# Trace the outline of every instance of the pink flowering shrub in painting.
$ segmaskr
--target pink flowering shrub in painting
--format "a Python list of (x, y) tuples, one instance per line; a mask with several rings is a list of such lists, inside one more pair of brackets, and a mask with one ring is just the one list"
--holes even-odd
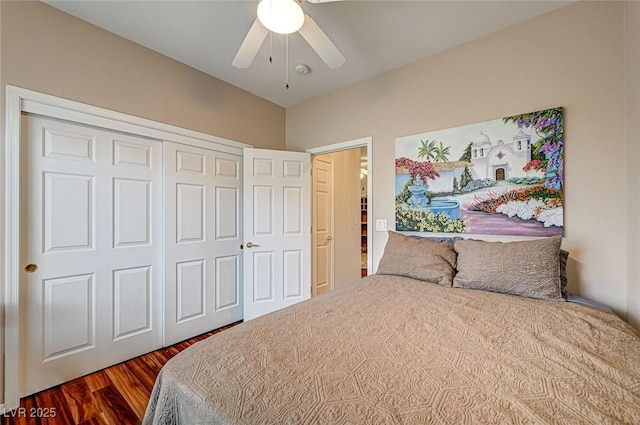
[(425, 185), (428, 179), (433, 180), (441, 175), (437, 172), (430, 161), (415, 161), (405, 157), (395, 159), (395, 164), (396, 170), (403, 167), (410, 176), (411, 180), (415, 180), (419, 178)]

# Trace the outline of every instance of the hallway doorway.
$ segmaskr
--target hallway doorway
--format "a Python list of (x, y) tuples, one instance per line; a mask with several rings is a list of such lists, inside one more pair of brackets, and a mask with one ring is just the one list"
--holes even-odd
[(369, 217), (371, 204), (370, 187), (370, 170), (369, 139), (362, 139), (351, 145), (342, 144), (329, 146), (326, 151), (313, 152), (312, 173), (312, 295), (320, 295), (356, 282), (362, 277), (368, 275), (370, 268), (370, 257)]

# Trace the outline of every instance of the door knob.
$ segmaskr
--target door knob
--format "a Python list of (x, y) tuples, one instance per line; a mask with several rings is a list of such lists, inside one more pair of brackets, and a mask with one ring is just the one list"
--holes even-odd
[(253, 242), (247, 242), (246, 245), (247, 248), (259, 247), (261, 245), (255, 244), (251, 243)]
[(331, 235), (327, 235), (326, 238), (327, 242), (328, 241), (332, 240), (332, 236)]
[(24, 268), (27, 273), (33, 273), (37, 271), (38, 270), (38, 266), (35, 264), (29, 264)]

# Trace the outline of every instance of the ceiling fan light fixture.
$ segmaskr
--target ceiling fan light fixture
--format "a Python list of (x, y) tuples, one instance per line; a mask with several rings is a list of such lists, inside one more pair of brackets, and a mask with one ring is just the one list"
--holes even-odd
[(257, 15), (260, 22), (268, 29), (273, 32), (281, 34), (290, 34), (299, 30), (302, 26), (304, 22), (304, 14), (300, 5), (294, 0), (261, 0), (257, 9)]

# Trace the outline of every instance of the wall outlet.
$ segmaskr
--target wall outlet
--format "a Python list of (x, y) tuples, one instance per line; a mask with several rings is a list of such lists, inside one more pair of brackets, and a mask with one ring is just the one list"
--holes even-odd
[(385, 219), (376, 219), (376, 231), (386, 231), (387, 229), (387, 220)]

